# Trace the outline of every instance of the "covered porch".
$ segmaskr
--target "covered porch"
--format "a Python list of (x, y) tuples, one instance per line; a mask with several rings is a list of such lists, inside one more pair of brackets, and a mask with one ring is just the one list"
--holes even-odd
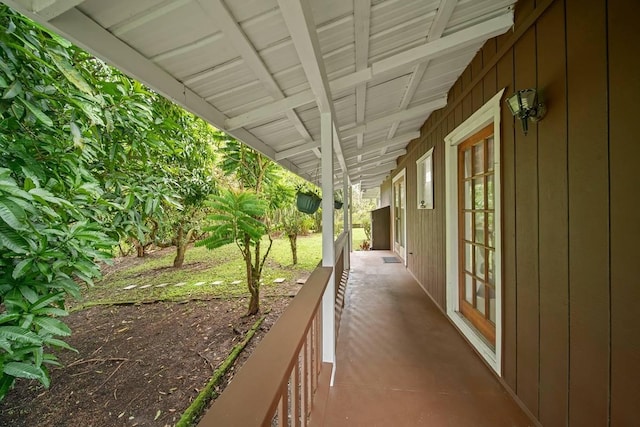
[(310, 420), (310, 426), (416, 426), (420, 425), (441, 426), (528, 426), (533, 424), (523, 412), (481, 359), (464, 340), (406, 269), (402, 263), (383, 263), (383, 257), (394, 257), (393, 253), (385, 251), (352, 252), (350, 275), (345, 297), (336, 350), (336, 367), (333, 387), (329, 387), (329, 373), (321, 378)]
[[(384, 257), (396, 258), (391, 251), (360, 251), (351, 253), (349, 279), (336, 282), (336, 320), (337, 334), (335, 364), (322, 363), (323, 341), (323, 324), (322, 295), (331, 277), (331, 270), (325, 267), (318, 268), (289, 307), (223, 393), (205, 415), (199, 426), (273, 425), (282, 426), (418, 426), (530, 426), (535, 424), (519, 406), (484, 362), (466, 342), (401, 262), (385, 264)], [(344, 253), (339, 245), (336, 253)]]

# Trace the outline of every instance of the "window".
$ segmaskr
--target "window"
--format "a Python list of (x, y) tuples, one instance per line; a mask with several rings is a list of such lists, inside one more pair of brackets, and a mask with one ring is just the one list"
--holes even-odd
[(417, 167), (417, 205), (418, 209), (434, 209), (433, 180), (433, 152), (434, 148), (431, 148), (428, 152), (423, 155), (420, 159), (416, 161)]

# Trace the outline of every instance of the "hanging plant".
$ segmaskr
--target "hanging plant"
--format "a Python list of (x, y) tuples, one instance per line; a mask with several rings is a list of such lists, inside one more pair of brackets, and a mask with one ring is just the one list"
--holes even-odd
[(318, 209), (321, 203), (321, 198), (317, 190), (314, 190), (302, 187), (299, 187), (296, 196), (297, 196), (296, 203), (297, 209), (301, 212), (309, 214), (315, 213)]
[(335, 192), (334, 193), (334, 208), (337, 209), (341, 209), (343, 206), (342, 196), (342, 192), (343, 191), (339, 190)]

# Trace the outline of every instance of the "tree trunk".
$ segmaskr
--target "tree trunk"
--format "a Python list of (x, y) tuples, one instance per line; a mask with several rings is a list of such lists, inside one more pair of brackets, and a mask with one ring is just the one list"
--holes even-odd
[(184, 228), (179, 224), (177, 231), (175, 241), (176, 239), (176, 245), (177, 249), (176, 251), (176, 255), (173, 262), (173, 267), (178, 268), (182, 267), (186, 250), (187, 241), (184, 237)]
[(290, 243), (292, 255), (293, 265), (297, 265), (298, 261), (297, 252), (297, 234), (293, 233), (292, 234), (288, 234), (288, 238)]
[[(258, 267), (254, 267), (252, 256), (253, 255), (250, 249), (250, 239), (249, 235), (245, 234), (244, 239), (244, 245), (245, 251), (243, 255), (245, 260), (247, 280), (247, 284), (250, 295), (250, 300), (246, 316), (254, 315), (258, 313), (260, 308), (259, 305), (259, 286), (260, 274), (257, 270)], [(259, 242), (256, 242), (254, 249), (257, 252), (254, 254), (259, 254)]]
[(254, 315), (258, 313), (260, 309), (259, 292), (259, 283), (257, 283), (252, 286), (249, 286), (250, 295), (250, 299), (248, 308), (247, 315), (248, 316)]
[(134, 239), (134, 245), (136, 249), (137, 257), (140, 258), (144, 257), (146, 254), (146, 247), (142, 244), (136, 239), (135, 241)]

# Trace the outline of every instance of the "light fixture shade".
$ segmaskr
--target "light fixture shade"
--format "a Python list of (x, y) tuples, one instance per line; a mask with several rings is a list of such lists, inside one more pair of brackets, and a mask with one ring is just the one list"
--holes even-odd
[(538, 100), (538, 93), (536, 89), (524, 89), (516, 92), (507, 99), (506, 102), (513, 115), (518, 118), (521, 119), (524, 133), (526, 136), (528, 129), (528, 120), (535, 122), (541, 119), (544, 115), (546, 111), (544, 105)]
[(537, 100), (538, 96), (536, 89), (524, 89), (514, 93), (512, 96), (507, 99), (507, 103), (513, 115), (518, 117), (527, 116), (537, 108), (538, 104)]

